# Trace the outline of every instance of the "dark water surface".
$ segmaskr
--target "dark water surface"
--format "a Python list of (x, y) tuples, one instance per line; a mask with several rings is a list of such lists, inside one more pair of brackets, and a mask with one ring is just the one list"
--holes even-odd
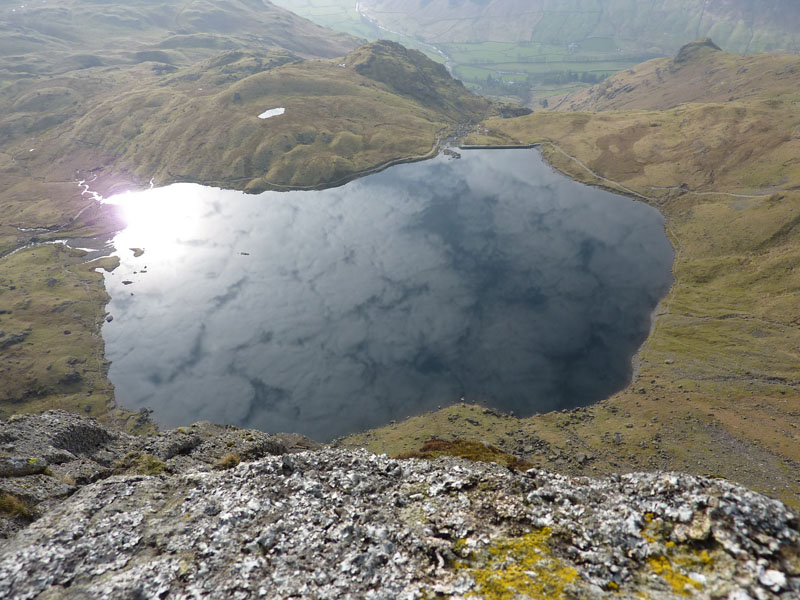
[[(460, 160), (444, 158), (398, 166), (329, 191), (245, 194), (186, 183), (112, 198), (126, 209), (130, 226), (114, 239), (123, 265), (106, 278), (114, 319), (103, 330), (118, 402), (128, 409), (152, 408), (157, 421), (169, 427), (204, 419), (273, 431), (299, 431), (322, 441), (458, 401), (460, 397), (522, 415), (596, 402), (627, 385), (632, 357), (649, 331), (651, 312), (670, 285), (673, 254), (659, 213), (647, 205), (576, 183), (549, 169), (535, 150), (467, 151)], [(137, 259), (128, 248), (146, 249)]]

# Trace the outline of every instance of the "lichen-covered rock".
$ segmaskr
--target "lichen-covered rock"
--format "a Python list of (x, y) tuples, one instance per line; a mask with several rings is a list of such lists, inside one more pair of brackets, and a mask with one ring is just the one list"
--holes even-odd
[(152, 476), (114, 476), (83, 487), (0, 547), (0, 598), (366, 598), (370, 599), (469, 598), (511, 599), (534, 598), (670, 598), (787, 599), (800, 597), (800, 535), (797, 517), (781, 503), (724, 481), (667, 473), (629, 475), (604, 479), (571, 478), (535, 470), (523, 473), (495, 465), (442, 457), (435, 461), (393, 460), (365, 452), (330, 449), (268, 457), (222, 471), (210, 470)]
[[(81, 487), (115, 474), (132, 473), (156, 474), (162, 472), (173, 474), (197, 470), (212, 470), (226, 456), (235, 457), (235, 462), (320, 447), (306, 437), (293, 434), (270, 435), (263, 432), (201, 422), (187, 427), (166, 431), (147, 437), (136, 436), (105, 427), (95, 420), (64, 411), (50, 411), (37, 415), (18, 415), (0, 423), (0, 495), (8, 494), (26, 506), (34, 514), (46, 512), (50, 506), (64, 499)], [(28, 518), (19, 516), (19, 511), (3, 511), (0, 505), (0, 540), (27, 524)]]
[(47, 469), (48, 465), (47, 461), (41, 457), (0, 456), (0, 477), (15, 477), (42, 473)]

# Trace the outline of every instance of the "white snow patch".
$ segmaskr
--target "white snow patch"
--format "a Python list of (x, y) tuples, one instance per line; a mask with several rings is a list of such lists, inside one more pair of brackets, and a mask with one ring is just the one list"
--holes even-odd
[(269, 109), (258, 116), (262, 119), (267, 119), (272, 117), (281, 115), (285, 113), (285, 108), (282, 107), (278, 108)]

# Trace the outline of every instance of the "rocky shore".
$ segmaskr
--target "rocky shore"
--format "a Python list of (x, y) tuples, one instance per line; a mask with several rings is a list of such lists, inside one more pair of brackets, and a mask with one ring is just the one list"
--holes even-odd
[[(272, 436), (259, 432), (201, 424), (142, 439), (106, 429), (89, 419), (55, 411), (36, 416), (21, 416), (0, 424), (2, 476), (0, 494), (16, 496), (30, 508), (28, 514), (6, 519), (8, 537), (0, 547), (0, 598), (466, 598), (726, 598), (734, 600), (800, 598), (800, 534), (797, 516), (779, 502), (725, 481), (668, 473), (633, 474), (602, 479), (572, 478), (535, 469), (526, 472), (453, 458), (395, 460), (362, 451), (316, 448), (300, 436)], [(13, 535), (10, 524), (23, 528)]]

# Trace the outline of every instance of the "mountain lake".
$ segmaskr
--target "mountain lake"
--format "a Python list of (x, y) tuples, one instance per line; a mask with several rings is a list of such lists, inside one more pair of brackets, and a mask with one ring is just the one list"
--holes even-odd
[(422, 162), (403, 164), (324, 191), (265, 192), (256, 196), (187, 183), (118, 195), (105, 201), (122, 206), (128, 225), (112, 242), (122, 265), (105, 276), (113, 319), (102, 328), (118, 405), (133, 410), (149, 407), (160, 426), (176, 426), (204, 420), (270, 431), (301, 432), (321, 442), (464, 400), (521, 415), (592, 404), (625, 387), (631, 378), (632, 359), (650, 331), (652, 313), (672, 282), (673, 250), (665, 234), (663, 217), (649, 205), (573, 181), (549, 168), (536, 149), (522, 150), (464, 150), (460, 159), (444, 155)]

